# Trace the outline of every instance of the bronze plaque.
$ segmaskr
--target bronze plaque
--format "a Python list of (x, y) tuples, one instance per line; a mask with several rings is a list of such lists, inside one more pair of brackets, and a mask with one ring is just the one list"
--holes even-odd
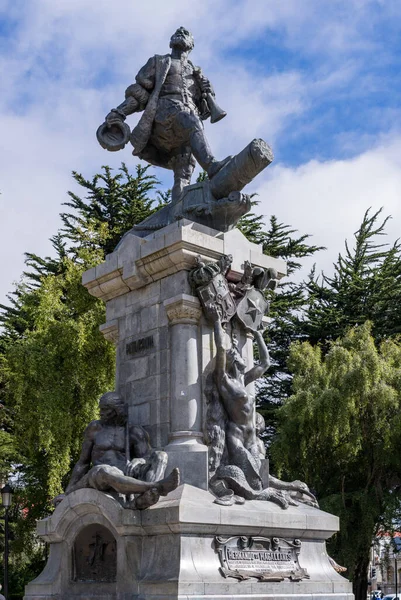
[(73, 580), (77, 582), (115, 582), (117, 571), (117, 554), (116, 541), (113, 535), (106, 527), (97, 524), (93, 524), (82, 529), (76, 538), (73, 547)]
[(127, 356), (136, 354), (154, 348), (154, 340), (152, 335), (147, 337), (138, 339), (130, 342), (126, 344), (126, 352)]
[(287, 541), (281, 538), (249, 537), (245, 536), (236, 536), (228, 538), (215, 537), (215, 547), (219, 555), (221, 566), (220, 571), (224, 577), (232, 577), (240, 580), (244, 580), (253, 577), (261, 581), (281, 581), (287, 578), (293, 581), (299, 581), (309, 577), (305, 569), (300, 568), (298, 557), (301, 546), (300, 540)]

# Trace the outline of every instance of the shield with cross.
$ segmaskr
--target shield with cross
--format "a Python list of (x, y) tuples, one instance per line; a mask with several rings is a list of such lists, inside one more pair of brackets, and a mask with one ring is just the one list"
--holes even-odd
[(222, 323), (231, 321), (230, 320), (236, 312), (236, 305), (229, 289), (227, 279), (220, 273), (219, 273), (213, 277), (208, 284), (201, 287), (197, 290), (200, 300), (205, 312), (206, 317), (211, 316), (209, 312), (211, 305), (216, 306), (219, 312)]

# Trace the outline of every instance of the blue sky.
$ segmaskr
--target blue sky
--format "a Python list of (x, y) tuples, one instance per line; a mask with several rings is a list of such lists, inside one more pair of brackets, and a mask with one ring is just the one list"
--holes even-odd
[[(185, 3), (180, 0), (67, 0), (0, 0), (0, 73), (3, 84), (0, 100), (0, 129), (3, 141), (0, 165), (0, 241), (3, 258), (0, 292), (0, 303), (23, 271), (23, 253), (27, 251), (43, 254), (51, 252), (48, 240), (60, 227), (59, 214), (68, 189), (75, 189), (70, 174), (75, 169), (90, 178), (105, 163), (117, 168), (121, 161), (135, 165), (128, 147), (118, 153), (107, 153), (96, 143), (95, 132), (108, 110), (122, 101), (125, 89), (148, 57), (156, 53), (167, 53), (170, 34), (181, 24), (192, 30), (196, 41), (191, 60), (201, 66), (214, 85), (218, 102), (229, 114), (217, 124), (206, 123), (205, 129), (218, 158), (240, 151), (254, 137), (262, 137), (273, 146), (276, 161), (248, 187), (259, 194), (261, 214), (276, 214), (279, 220), (313, 236), (313, 241), (329, 249), (316, 258), (318, 269), (328, 270), (336, 255), (357, 228), (367, 207), (384, 207), (384, 213), (393, 216), (388, 228), (390, 242), (400, 235), (401, 204), (401, 1), (397, 0), (197, 0)], [(171, 186), (171, 173), (161, 170), (156, 173), (166, 187)], [(129, 122), (132, 127), (137, 120), (134, 115)]]

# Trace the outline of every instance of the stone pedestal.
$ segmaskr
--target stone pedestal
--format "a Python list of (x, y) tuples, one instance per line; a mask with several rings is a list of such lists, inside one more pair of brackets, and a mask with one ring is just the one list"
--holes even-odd
[[(200, 304), (189, 286), (188, 273), (194, 266), (198, 254), (206, 263), (228, 253), (234, 257), (229, 278), (236, 282), (242, 277), (245, 259), (255, 266), (276, 269), (280, 275), (285, 275), (285, 262), (264, 256), (257, 245), (249, 243), (238, 230), (222, 233), (182, 219), (144, 239), (128, 234), (104, 263), (84, 274), (83, 282), (91, 294), (106, 301), (107, 322), (100, 327), (105, 337), (117, 346), (117, 390), (128, 404), (130, 421), (147, 428), (154, 449), (165, 448), (169, 457), (168, 470), (179, 466), (183, 485), (145, 511), (124, 509), (113, 496), (91, 489), (78, 490), (65, 498), (50, 517), (38, 523), (38, 534), (51, 545), (49, 560), (42, 574), (27, 586), (25, 600), (196, 600), (203, 598), (219, 600), (296, 600), (352, 600), (350, 584), (332, 569), (325, 550), (325, 540), (338, 530), (338, 518), (304, 505), (283, 510), (271, 502), (249, 501), (243, 505), (219, 506), (208, 491), (207, 449), (203, 436), (206, 402), (205, 391), (208, 377), (213, 370), (215, 350), (213, 332), (203, 316)], [(226, 572), (219, 551), (221, 539), (239, 543), (276, 544), (276, 538), (299, 549), (299, 570), (306, 569), (306, 576), (296, 581), (292, 575), (273, 581), (263, 581), (252, 575), (241, 581)], [(238, 331), (240, 352), (250, 368), (253, 364), (252, 339)], [(274, 561), (287, 560), (280, 550), (276, 558), (267, 558), (268, 570)], [(262, 473), (268, 477), (267, 460)], [(252, 560), (245, 551), (244, 560)]]
[[(230, 276), (233, 281), (238, 281), (242, 276), (245, 259), (262, 268), (275, 268), (282, 277), (286, 271), (286, 262), (263, 255), (259, 246), (251, 243), (236, 229), (225, 234), (186, 220), (181, 220), (145, 238), (127, 234), (113, 253), (108, 255), (105, 262), (84, 274), (83, 283), (91, 294), (105, 301), (107, 321), (101, 328), (105, 337), (117, 345), (117, 377), (116, 388), (128, 404), (130, 421), (143, 426), (149, 432), (153, 447), (165, 449), (169, 456), (168, 471), (177, 465), (180, 469), (182, 481), (206, 490), (208, 481), (207, 464), (207, 449), (203, 442), (203, 431), (206, 403), (204, 392), (207, 374), (213, 369), (214, 343), (211, 327), (204, 319), (198, 298), (194, 296), (188, 281), (188, 272), (194, 267), (196, 256), (200, 255), (206, 262), (217, 259), (224, 254), (232, 254), (233, 260)], [(240, 343), (245, 360), (250, 366), (253, 360), (252, 340), (243, 336)]]
[[(314, 600), (352, 600), (351, 585), (330, 566), (325, 547), (325, 540), (338, 530), (338, 518), (304, 505), (283, 510), (271, 503), (251, 501), (244, 506), (225, 507), (214, 504), (210, 493), (188, 485), (183, 485), (155, 505), (143, 512), (123, 509), (114, 498), (91, 489), (75, 491), (59, 505), (52, 516), (38, 523), (38, 532), (50, 545), (50, 557), (46, 568), (41, 575), (27, 586), (24, 600), (72, 600), (77, 599), (106, 600), (198, 600), (206, 598), (217, 600), (273, 600), (279, 599)], [(300, 540), (299, 564), (309, 577), (299, 581), (262, 582), (253, 577), (243, 581), (223, 577), (216, 539), (219, 535), (226, 538), (233, 536), (260, 536)], [(79, 566), (82, 557), (86, 558), (91, 573), (80, 573)], [(101, 581), (105, 573), (113, 573), (114, 563), (116, 568), (111, 581)]]

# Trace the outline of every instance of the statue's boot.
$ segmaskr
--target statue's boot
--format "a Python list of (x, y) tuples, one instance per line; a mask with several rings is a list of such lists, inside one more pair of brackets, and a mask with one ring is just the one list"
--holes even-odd
[(233, 157), (234, 156), (230, 155), (221, 161), (214, 160), (211, 165), (209, 169), (207, 171), (209, 179), (211, 179), (227, 164), (228, 164)]
[(192, 152), (200, 166), (207, 172), (209, 179), (211, 179), (219, 172), (221, 168), (231, 160), (232, 156), (227, 157), (221, 161), (217, 161), (212, 152), (203, 130), (204, 129), (195, 129), (190, 136), (190, 144)]

